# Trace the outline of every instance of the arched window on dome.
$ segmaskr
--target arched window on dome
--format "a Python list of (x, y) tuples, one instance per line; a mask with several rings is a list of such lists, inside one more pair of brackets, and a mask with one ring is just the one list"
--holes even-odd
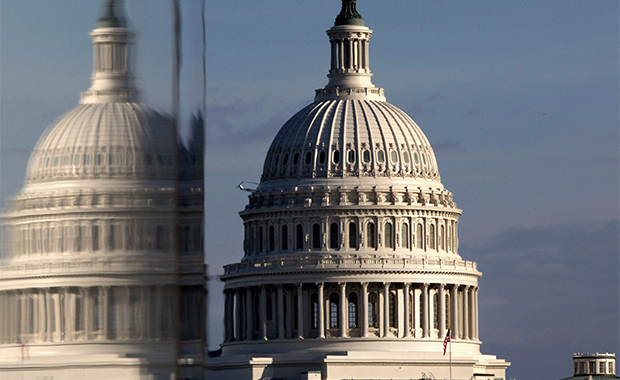
[(363, 162), (367, 164), (370, 163), (371, 159), (370, 150), (366, 149), (362, 152)]
[(280, 238), (281, 242), (281, 250), (288, 250), (288, 226), (285, 224), (281, 226), (281, 234)]
[(299, 250), (303, 249), (304, 240), (303, 225), (300, 223), (296, 225), (296, 249)]
[(314, 292), (311, 296), (310, 307), (311, 313), (311, 328), (314, 329), (318, 329), (319, 311), (318, 299), (318, 295)]
[(326, 152), (323, 150), (321, 150), (319, 154), (319, 164), (321, 165), (325, 164), (326, 160)]
[(92, 251), (99, 251), (100, 249), (100, 226), (96, 225), (93, 225), (91, 230), (92, 234)]
[(348, 295), (348, 327), (351, 328), (357, 328), (358, 326), (358, 320), (357, 309), (358, 301), (357, 294), (353, 292)]
[(435, 235), (435, 225), (433, 224), (432, 223), (429, 227), (429, 249), (434, 250), (436, 249), (435, 240), (436, 236)]
[(256, 230), (254, 225), (252, 225), (250, 229), (250, 243), (249, 250), (250, 254), (255, 254), (256, 252)]
[(439, 229), (439, 234), (438, 238), (439, 246), (439, 250), (442, 251), (445, 249), (445, 229), (444, 225), (441, 225)]
[(383, 164), (385, 161), (385, 152), (382, 150), (378, 150), (377, 153), (377, 161), (379, 164)]
[(366, 233), (366, 238), (367, 248), (376, 248), (376, 236), (375, 225), (372, 221), (367, 224)]
[(330, 319), (329, 328), (339, 328), (339, 312), (340, 314), (339, 305), (339, 295), (334, 292), (330, 294), (329, 303), (329, 309), (330, 307), (329, 313)]
[(401, 228), (401, 247), (408, 250), (410, 248), (410, 244), (409, 227), (407, 223), (402, 223)]
[(293, 160), (292, 162), (293, 166), (297, 166), (299, 163), (299, 152), (295, 152), (293, 156)]
[(424, 245), (424, 241), (423, 236), (424, 236), (423, 231), (423, 225), (420, 223), (418, 223), (416, 229), (416, 248), (419, 249), (423, 249)]
[(349, 225), (349, 248), (357, 249), (357, 237), (358, 233), (357, 228), (357, 224), (354, 222), (350, 222)]
[(288, 153), (284, 155), (282, 163), (282, 166), (285, 167), (288, 165), (289, 156)]
[(348, 149), (347, 156), (347, 162), (350, 164), (354, 164), (356, 161), (356, 155), (355, 150), (351, 150), (353, 149), (349, 150)]
[(259, 252), (263, 252), (264, 250), (264, 244), (263, 230), (263, 226), (259, 226), (258, 235), (258, 248)]
[(310, 165), (312, 162), (312, 153), (311, 151), (307, 151), (305, 157), (305, 162), (304, 160), (305, 165)]
[(393, 248), (393, 229), (392, 224), (388, 222), (389, 223), (386, 223), (384, 227), (385, 243), (385, 248)]
[(275, 229), (273, 225), (269, 227), (268, 246), (268, 250), (271, 251), (275, 251)]
[(334, 150), (332, 156), (332, 160), (334, 164), (339, 164), (340, 160), (340, 151), (338, 150)]
[(339, 245), (339, 228), (338, 223), (334, 222), (333, 221), (330, 225), (330, 236), (329, 234), (330, 240), (329, 245), (330, 249), (338, 249)]
[(378, 327), (377, 310), (378, 296), (377, 291), (369, 290), (368, 295), (368, 327), (376, 328)]
[(397, 311), (396, 294), (393, 290), (389, 294), (389, 327), (392, 328), (396, 328), (398, 323), (397, 318)]
[(312, 227), (312, 248), (315, 249), (320, 249), (321, 247), (321, 227), (319, 223), (314, 223)]

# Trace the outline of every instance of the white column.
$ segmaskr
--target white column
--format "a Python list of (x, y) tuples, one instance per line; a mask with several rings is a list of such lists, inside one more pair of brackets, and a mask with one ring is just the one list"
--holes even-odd
[(364, 67), (367, 71), (369, 68), (369, 42), (370, 41), (366, 40), (364, 42), (364, 59), (365, 63)]
[(92, 313), (90, 296), (90, 292), (89, 288), (81, 288), (80, 290), (82, 298), (82, 302), (84, 313), (83, 311), (84, 321), (84, 339), (89, 340), (91, 336), (91, 329)]
[(303, 286), (301, 283), (296, 285), (297, 293), (297, 339), (304, 339), (304, 333), (303, 335), (304, 328), (303, 317), (305, 313), (303, 306), (304, 305), (303, 300)]
[(277, 305), (274, 310), (277, 316), (277, 335), (278, 339), (284, 339), (285, 335), (284, 326), (284, 296), (283, 291), (282, 284), (277, 284)]
[(267, 300), (266, 288), (265, 285), (261, 285), (260, 289), (259, 308), (259, 319), (260, 319), (259, 323), (260, 329), (261, 339), (267, 340), (267, 312), (266, 308)]
[(463, 290), (463, 314), (462, 312), (463, 318), (463, 339), (469, 339), (469, 290), (470, 286), (465, 286)]
[(346, 291), (346, 282), (342, 282), (338, 284), (340, 289), (340, 307), (341, 311), (340, 316), (340, 337), (348, 337), (348, 317), (347, 319), (348, 313)]
[(254, 331), (253, 310), (253, 296), (251, 287), (246, 287), (246, 333), (245, 340), (253, 340)]
[(460, 333), (459, 325), (458, 312), (458, 284), (453, 284), (451, 288), (451, 298), (450, 296), (451, 304), (451, 326), (450, 326), (452, 330), (451, 335), (452, 335), (451, 339), (458, 338)]
[(55, 307), (54, 306), (55, 320), (55, 330), (54, 328), (55, 334), (54, 341), (62, 341), (62, 334), (61, 329), (62, 323), (61, 319), (62, 317), (60, 309), (61, 301), (60, 293), (62, 289), (58, 288), (56, 293), (52, 296)]
[(234, 296), (236, 301), (235, 304), (236, 309), (235, 310), (235, 329), (236, 341), (240, 341), (243, 340), (243, 319), (242, 321), (243, 315), (243, 307), (241, 293), (241, 288), (236, 288)]
[(475, 340), (475, 300), (474, 296), (475, 290), (473, 286), (470, 286), (469, 289), (469, 308), (468, 306), (469, 312), (469, 339), (471, 340)]
[(383, 316), (383, 320), (381, 325), (382, 327), (382, 337), (389, 337), (389, 318), (390, 314), (389, 299), (389, 294), (390, 282), (384, 282), (383, 291), (383, 299), (384, 303), (383, 312), (384, 310)]
[(422, 289), (422, 304), (423, 302), (422, 309), (422, 338), (430, 338), (429, 317), (429, 284), (424, 282)]
[(73, 330), (72, 321), (75, 318), (72, 318), (72, 313), (73, 309), (70, 295), (69, 288), (65, 287), (62, 290), (64, 297), (64, 314), (63, 318), (65, 327), (64, 332), (64, 341), (72, 341)]
[(479, 287), (475, 286), (474, 299), (474, 311), (475, 309), (474, 318), (474, 337), (473, 337), (477, 342), (479, 339), (479, 325), (478, 304), (478, 295)]
[(438, 313), (439, 319), (439, 338), (443, 339), (446, 333), (445, 328), (446, 323), (445, 302), (445, 291), (444, 291), (446, 284), (439, 284), (439, 303), (438, 307), (439, 307)]
[(360, 303), (361, 321), (361, 337), (368, 337), (368, 282), (361, 283), (362, 287), (362, 291)]
[(411, 310), (410, 303), (411, 302), (410, 295), (410, 283), (404, 283), (404, 322), (405, 338), (411, 338), (411, 329), (410, 322), (411, 318), (410, 311)]
[(318, 324), (319, 335), (318, 338), (325, 339), (325, 315), (324, 292), (324, 283), (317, 283), (318, 301), (319, 310), (318, 311), (318, 315), (319, 319)]

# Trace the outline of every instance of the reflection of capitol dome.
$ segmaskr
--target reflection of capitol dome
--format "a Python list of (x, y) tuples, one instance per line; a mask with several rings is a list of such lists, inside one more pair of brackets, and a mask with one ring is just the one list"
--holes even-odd
[[(334, 26), (327, 31), (331, 45), (331, 64), (326, 87), (315, 91), (315, 101), (294, 115), (279, 131), (267, 153), (260, 184), (250, 193), (248, 206), (240, 212), (244, 225), (244, 257), (238, 262), (225, 266), (225, 336), (221, 356), (208, 362), (207, 374), (215, 379), (238, 378), (245, 370), (251, 380), (266, 377), (340, 379), (407, 379), (431, 376), (438, 378), (505, 378), (506, 361), (481, 353), (478, 326), (478, 279), (481, 275), (475, 262), (463, 260), (458, 253), (458, 222), (461, 212), (452, 199), (452, 193), (442, 186), (432, 147), (418, 126), (404, 112), (386, 102), (384, 90), (373, 86), (369, 67), (369, 39), (372, 33), (356, 10), (356, 0), (344, 0)], [(450, 330), (451, 356), (443, 356), (443, 341)], [(449, 357), (453, 357), (455, 365), (452, 373)]]
[(64, 115), (43, 134), (32, 154), (26, 178), (28, 184), (43, 183), (59, 181), (93, 179), (151, 179), (170, 180), (174, 178), (171, 131), (172, 122), (170, 118), (159, 114), (138, 103), (120, 102), (107, 102), (105, 103), (83, 104)]
[[(17, 379), (24, 369), (39, 377), (65, 378), (78, 369), (81, 378), (106, 379), (170, 379), (180, 360), (193, 364), (180, 372), (190, 376), (200, 376), (204, 338), (205, 279), (203, 245), (203, 211), (202, 118), (194, 118), (192, 142), (189, 147), (177, 146), (173, 120), (140, 104), (130, 68), (132, 33), (115, 13), (115, 1), (107, 0), (107, 12), (91, 35), (94, 45), (94, 68), (91, 88), (82, 94), (80, 105), (60, 118), (45, 131), (31, 155), (23, 189), (3, 218), (4, 245), (0, 254), (0, 365), (3, 379)], [(22, 346), (28, 346), (29, 360), (22, 362)]]

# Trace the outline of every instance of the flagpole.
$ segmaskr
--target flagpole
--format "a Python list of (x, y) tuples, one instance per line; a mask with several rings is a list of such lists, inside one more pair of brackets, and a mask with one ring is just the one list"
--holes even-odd
[(449, 361), (450, 359), (449, 369), (450, 367), (450, 380), (452, 380), (452, 353), (451, 346), (452, 344), (450, 339), (449, 343), (450, 357)]

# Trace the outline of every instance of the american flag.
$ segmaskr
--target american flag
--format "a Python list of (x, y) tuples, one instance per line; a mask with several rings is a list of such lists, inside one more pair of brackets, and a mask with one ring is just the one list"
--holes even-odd
[(445, 355), (448, 343), (451, 341), (451, 329), (449, 328), (443, 343), (443, 355)]

